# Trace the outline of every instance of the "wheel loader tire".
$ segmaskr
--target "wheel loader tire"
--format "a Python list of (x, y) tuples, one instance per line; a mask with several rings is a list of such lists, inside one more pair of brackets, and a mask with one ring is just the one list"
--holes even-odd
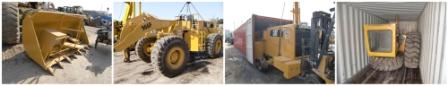
[(215, 58), (221, 56), (222, 56), (222, 35), (219, 35), (218, 33), (214, 33), (207, 36), (207, 52), (210, 57)]
[(266, 58), (262, 57), (260, 57), (256, 59), (257, 61), (255, 63), (256, 68), (262, 72), (267, 72), (268, 70), (269, 65), (266, 60)]
[(416, 32), (412, 32), (414, 33), (409, 33), (407, 36), (405, 49), (404, 58), (404, 63), (405, 67), (410, 68), (417, 68), (419, 65), (420, 55), (421, 39), (420, 34)]
[(402, 56), (398, 56), (394, 58), (388, 57), (371, 57), (370, 60), (370, 65), (373, 69), (381, 71), (391, 71), (396, 70), (402, 67), (403, 63), (403, 58)]
[(18, 3), (10, 2), (2, 2), (2, 11), (3, 9), (2, 18), (2, 30), (3, 28), (2, 34), (2, 38), (3, 44), (15, 44), (20, 43), (20, 35), (19, 18), (18, 14), (19, 10), (18, 7)]
[(95, 50), (97, 47), (97, 45), (99, 41), (99, 37), (97, 37), (95, 41)]
[(154, 38), (142, 38), (136, 43), (135, 48), (135, 50), (138, 57), (144, 61), (144, 62), (149, 63), (152, 61), (151, 58), (151, 52), (152, 52), (151, 50), (147, 50), (147, 47), (151, 47), (153, 46), (156, 39)]
[(182, 73), (185, 69), (186, 65), (189, 60), (190, 56), (190, 54), (187, 43), (180, 37), (174, 36), (166, 36), (156, 41), (156, 42), (152, 50), (151, 55), (152, 64), (155, 66), (156, 70), (159, 69), (159, 70), (163, 75), (171, 78), (176, 76)]

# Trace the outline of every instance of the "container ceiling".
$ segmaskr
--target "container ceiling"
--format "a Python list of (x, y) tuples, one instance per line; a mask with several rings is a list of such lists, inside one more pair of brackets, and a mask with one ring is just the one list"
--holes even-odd
[(412, 21), (417, 20), (422, 11), (423, 11), (426, 4), (425, 2), (346, 2), (348, 3), (343, 3), (355, 8), (357, 8), (366, 12), (388, 20), (394, 20), (396, 15), (398, 15), (401, 21)]

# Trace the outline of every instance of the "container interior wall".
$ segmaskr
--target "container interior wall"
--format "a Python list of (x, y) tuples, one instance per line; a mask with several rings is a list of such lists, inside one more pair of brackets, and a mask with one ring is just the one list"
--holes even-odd
[(359, 9), (350, 6), (343, 3), (338, 3), (336, 8), (337, 12), (336, 17), (337, 15), (336, 22), (336, 37), (337, 41), (336, 42), (337, 48), (336, 52), (337, 58), (337, 82), (342, 83), (346, 81), (351, 77), (361, 70), (362, 68), (367, 66), (369, 59), (366, 54), (364, 48), (363, 36), (362, 29), (362, 24), (376, 24), (385, 23), (388, 21), (381, 18), (365, 12)]
[(447, 16), (446, 11), (447, 13), (447, 7), (445, 2), (431, 2), (427, 3), (424, 10), (419, 17), (418, 25), (418, 29), (421, 33), (422, 38), (421, 51), (420, 70), (423, 83), (442, 83), (446, 84), (448, 82), (447, 77), (448, 77), (447, 72), (447, 67), (448, 59), (442, 57), (447, 57), (448, 42), (448, 38), (446, 34), (448, 30), (446, 30)]

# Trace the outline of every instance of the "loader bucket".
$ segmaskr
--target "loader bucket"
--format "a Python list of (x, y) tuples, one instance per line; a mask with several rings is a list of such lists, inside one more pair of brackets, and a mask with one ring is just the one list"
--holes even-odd
[(52, 66), (58, 64), (61, 68), (62, 66), (58, 63), (65, 60), (70, 62), (69, 56), (73, 56), (73, 54), (82, 54), (87, 48), (88, 43), (88, 39), (85, 30), (84, 31), (83, 18), (77, 15), (57, 12), (43, 11), (29, 11), (25, 13), (23, 20), (22, 29), (23, 36), (22, 40), (25, 51), (29, 58), (41, 66), (44, 70), (49, 71), (53, 75), (54, 68), (53, 70)]

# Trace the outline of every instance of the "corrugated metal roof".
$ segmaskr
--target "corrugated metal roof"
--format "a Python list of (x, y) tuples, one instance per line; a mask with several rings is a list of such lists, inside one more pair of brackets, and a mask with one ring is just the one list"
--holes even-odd
[(425, 2), (346, 2), (348, 3), (343, 3), (356, 8), (357, 8), (364, 11), (369, 13), (383, 18), (389, 20), (394, 20), (396, 15), (400, 16), (400, 20), (417, 20), (419, 16), (423, 10), (426, 4)]

